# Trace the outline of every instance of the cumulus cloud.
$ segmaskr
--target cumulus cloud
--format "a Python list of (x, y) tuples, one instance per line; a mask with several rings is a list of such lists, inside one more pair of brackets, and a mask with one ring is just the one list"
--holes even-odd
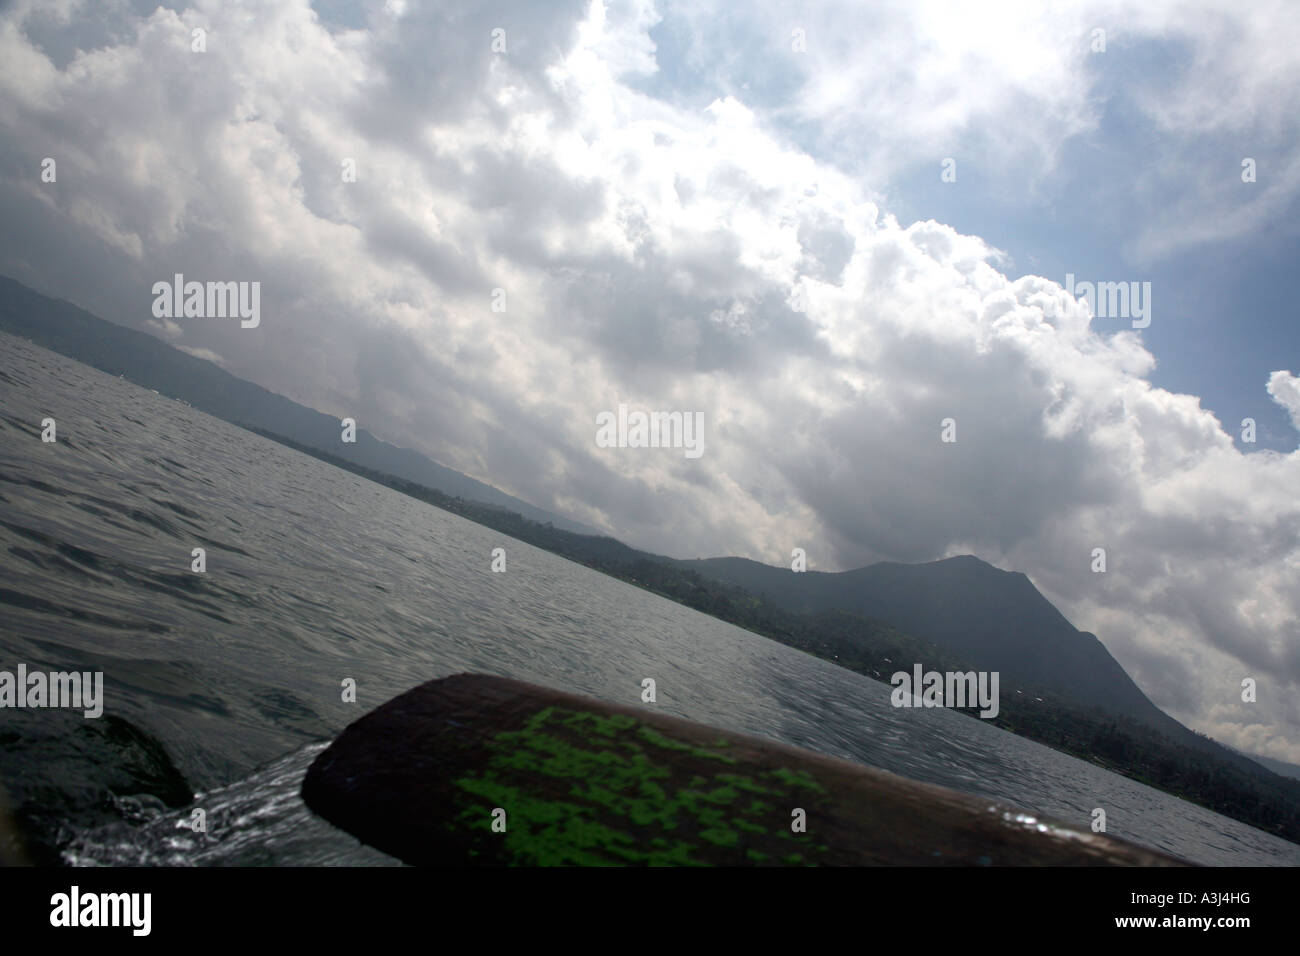
[[(778, 120), (787, 135), (868, 182), (878, 198), (891, 196), (894, 179), (919, 172), (936, 181), (942, 159), (950, 157), (1010, 206), (1046, 194), (1073, 205), (1086, 200), (1089, 219), (1107, 221), (1137, 257), (1162, 260), (1196, 244), (1246, 235), (1265, 226), (1291, 228), (1276, 213), (1300, 199), (1300, 160), (1292, 146), (1300, 135), (1300, 25), (1288, 0), (1236, 5), (1220, 0), (1085, 0), (1046, 8), (1037, 0), (1002, 0), (995, 10), (943, 0), (885, 0), (867, 5), (844, 0), (741, 6), (721, 0), (670, 1), (664, 39), (679, 62), (661, 89), (680, 103), (718, 95), (736, 95)], [(1101, 135), (1112, 104), (1123, 117), (1121, 130), (1138, 117), (1178, 144), (1157, 159), (1126, 132), (1113, 142)], [(1118, 182), (1075, 195), (1071, 153), (1109, 170)], [(1240, 162), (1247, 156), (1266, 171), (1243, 193)]]
[(209, 349), (200, 348), (185, 346), (176, 346), (182, 351), (193, 356), (215, 364), (224, 367), (226, 363), (223, 357), (219, 354)]
[(162, 318), (149, 320), (144, 323), (145, 327), (160, 337), (170, 341), (183, 337), (186, 332), (181, 325), (169, 318)]
[(1286, 370), (1277, 370), (1272, 373), (1267, 385), (1267, 391), (1277, 404), (1286, 409), (1294, 426), (1300, 431), (1300, 378)]
[[(1096, 632), (1160, 706), (1224, 741), (1300, 762), (1296, 575), (1300, 568), (1300, 454), (1242, 453), (1199, 400), (1150, 385), (1155, 360), (1135, 333), (1099, 334), (1084, 306), (1046, 278), (1005, 276), (1000, 250), (938, 222), (899, 223), (881, 203), (882, 185), (817, 152), (855, 91), (866, 90), (882, 171), (894, 149), (935, 148), (975, 118), (1007, 123), (1011, 143), (990, 145), (1049, 168), (1056, 145), (1092, 121), (1087, 82), (1074, 71), (1094, 16), (944, 19), (932, 5), (886, 5), (865, 20), (822, 18), (820, 39), (841, 52), (839, 77), (824, 64), (780, 89), (807, 91), (787, 109), (770, 108), (777, 86), (694, 101), (657, 88), (665, 65), (652, 37), (677, 38), (678, 68), (725, 74), (726, 59), (709, 66), (691, 15), (672, 7), (505, 4), (487, 13), (440, 4), (366, 4), (360, 26), (324, 23), (305, 2), (244, 0), (122, 12), (107, 31), (86, 12), (58, 20), (18, 4), (0, 16), (0, 259), (3, 271), (129, 325), (150, 324), (151, 284), (173, 276), (262, 282), (262, 325), (250, 331), (212, 321), (161, 329), (195, 355), (221, 355), (230, 370), (323, 410), (353, 416), (386, 437), (647, 548), (682, 556), (736, 552), (777, 564), (798, 545), (824, 570), (973, 551), (999, 566), (1023, 570), (1080, 626)], [(598, 449), (594, 416), (618, 406), (705, 413), (705, 456), (695, 461), (669, 449)], [(922, 28), (938, 39), (921, 61), (865, 55), (854, 36), (912, 41)], [(1296, 416), (1296, 377), (1275, 372), (1268, 392)], [(1252, 710), (1238, 701), (1241, 676), (1259, 678), (1262, 700)], [(1127, 22), (1152, 30), (1168, 22), (1130, 10)], [(39, 181), (44, 156), (58, 158), (57, 183)], [(1107, 548), (1109, 572), (1090, 572), (1093, 548)], [(190, 50), (194, 28), (208, 30), (207, 53)], [(957, 442), (939, 441), (945, 418), (956, 420)], [(813, 130), (803, 146), (787, 132), (801, 122)], [(505, 53), (491, 49), (494, 28), (505, 29)], [(1192, 122), (1171, 105), (1165, 123)], [(1010, 122), (1022, 110), (1042, 123)]]

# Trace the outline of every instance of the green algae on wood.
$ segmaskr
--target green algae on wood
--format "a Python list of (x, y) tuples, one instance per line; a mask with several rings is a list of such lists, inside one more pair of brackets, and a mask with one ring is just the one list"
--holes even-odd
[[(363, 716), (316, 758), (304, 781), (303, 796), (311, 810), (364, 841), (410, 863), (429, 865), (698, 865), (791, 866), (877, 864), (944, 865), (1090, 864), (1177, 865), (1172, 858), (1056, 821), (1048, 824), (1006, 806), (803, 750), (673, 718), (644, 707), (618, 706), (504, 678), (460, 674), (422, 685)], [(791, 828), (796, 809), (807, 828)]]
[[(635, 864), (708, 864), (708, 846), (753, 849), (753, 842), (769, 843), (769, 834), (789, 823), (777, 806), (793, 792), (820, 789), (812, 779), (787, 769), (766, 770), (754, 777), (730, 771), (737, 761), (722, 751), (731, 745), (724, 739), (699, 747), (672, 739), (627, 716), (605, 717), (589, 712), (549, 706), (531, 716), (520, 730), (498, 733), (486, 742), (487, 760), (454, 783), (476, 800), (458, 814), (459, 823), (501, 844), (503, 855), (512, 862), (565, 865), (616, 862)], [(531, 772), (544, 785), (533, 790), (555, 795), (544, 800), (519, 791), (518, 771)], [(670, 836), (672, 843), (638, 840), (633, 835), (652, 826)], [(684, 782), (674, 768), (689, 760), (708, 769), (708, 776), (697, 772)], [(496, 806), (507, 810), (506, 832), (493, 834), (491, 813)], [(768, 796), (767, 804), (751, 798), (753, 793)]]

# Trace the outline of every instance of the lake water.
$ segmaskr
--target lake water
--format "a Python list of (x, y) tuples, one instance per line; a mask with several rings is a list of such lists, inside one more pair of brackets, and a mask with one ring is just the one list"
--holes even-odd
[[(889, 687), (596, 573), (13, 337), (0, 334), (0, 669), (104, 671), (106, 717), (161, 745), (209, 814), (207, 835), (180, 828), (190, 814), (121, 788), (120, 775), (80, 716), (64, 711), (0, 710), (0, 777), (13, 800), (38, 801), (69, 863), (382, 864), (394, 862), (311, 816), (296, 793), (306, 767), (326, 741), (367, 710), (425, 680), (462, 671), (502, 674), (622, 703), (639, 704), (641, 679), (654, 677), (661, 711), (776, 740), (982, 795), (1087, 827), (1093, 807), (1105, 808), (1109, 833), (1204, 864), (1300, 865), (1300, 847), (965, 716), (938, 709), (894, 709)], [(191, 573), (191, 549), (206, 548), (207, 573)], [(508, 572), (490, 572), (491, 550), (506, 548)], [(40, 422), (54, 417), (59, 441), (42, 443)], [(357, 681), (358, 703), (342, 702), (341, 681)], [(105, 787), (117, 790), (109, 806), (91, 798)], [(151, 753), (131, 736), (123, 753)]]

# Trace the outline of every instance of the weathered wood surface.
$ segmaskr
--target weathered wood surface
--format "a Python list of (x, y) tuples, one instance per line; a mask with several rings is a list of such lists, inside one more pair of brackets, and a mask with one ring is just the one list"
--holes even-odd
[[(1047, 820), (983, 799), (807, 751), (658, 714), (649, 709), (619, 706), (505, 678), (459, 675), (423, 684), (360, 718), (314, 761), (303, 783), (303, 798), (313, 811), (359, 839), (409, 863), (421, 865), (1178, 865), (1183, 862), (1082, 828)], [(806, 832), (791, 831), (796, 808), (806, 813)], [(503, 809), (505, 832), (493, 831), (493, 815)]]

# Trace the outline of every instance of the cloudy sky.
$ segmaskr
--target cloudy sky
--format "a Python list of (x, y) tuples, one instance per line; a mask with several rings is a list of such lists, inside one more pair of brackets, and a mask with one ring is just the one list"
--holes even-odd
[[(339, 415), (523, 498), (675, 557), (740, 554), (777, 565), (805, 547), (811, 568), (835, 571), (879, 560), (923, 561), (966, 552), (1028, 575), (1080, 627), (1096, 633), (1158, 705), (1195, 728), (1242, 749), (1300, 763), (1300, 331), (1294, 303), (1300, 181), (1300, 19), (1289, 2), (890, 3), (562, 2), (457, 3), (404, 0), (200, 0), (178, 7), (131, 0), (7, 0), (0, 12), (0, 273), (147, 332), (299, 401)], [(261, 281), (262, 323), (154, 319), (152, 285), (178, 272), (190, 279)], [(704, 413), (704, 452), (596, 447), (595, 415), (618, 407)], [(1092, 310), (1064, 290), (1067, 274), (1079, 281), (1151, 283), (1149, 325)], [(1239, 701), (1245, 676), (1259, 680), (1259, 703)], [(940, 442), (942, 419), (955, 419), (957, 442)], [(1107, 549), (1107, 573), (1090, 570), (1097, 547)], [(41, 181), (44, 158), (56, 160), (57, 181)], [(1243, 418), (1256, 421), (1256, 442), (1243, 441)]]

